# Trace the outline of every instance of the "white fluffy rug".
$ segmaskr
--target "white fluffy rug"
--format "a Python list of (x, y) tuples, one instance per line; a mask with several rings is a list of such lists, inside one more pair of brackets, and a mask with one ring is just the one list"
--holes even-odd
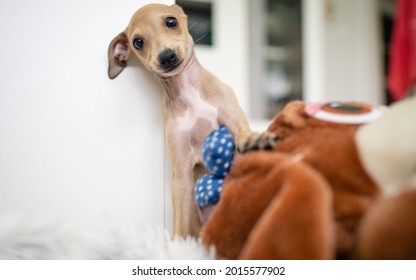
[(133, 226), (126, 230), (120, 230), (116, 228), (109, 228), (108, 233), (102, 235), (108, 237), (97, 237), (80, 228), (68, 225), (18, 217), (0, 217), (0, 259), (6, 260), (21, 259), (33, 260), (44, 259), (50, 260), (61, 259), (69, 260), (74, 259), (86, 260), (91, 259), (95, 260), (110, 259), (126, 260), (130, 259), (141, 260), (193, 259), (197, 260), (214, 258), (214, 252), (204, 249), (198, 240), (192, 239), (171, 238), (170, 234), (161, 228), (157, 228)]

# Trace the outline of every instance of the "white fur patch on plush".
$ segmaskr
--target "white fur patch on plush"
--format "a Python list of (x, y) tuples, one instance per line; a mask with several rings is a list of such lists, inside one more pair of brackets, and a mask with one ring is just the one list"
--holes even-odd
[(109, 259), (126, 260), (130, 259), (143, 260), (191, 259), (195, 260), (214, 259), (214, 252), (206, 250), (197, 240), (190, 238), (186, 239), (172, 238), (163, 228), (147, 227), (132, 226), (127, 230), (120, 230), (116, 228), (109, 228), (108, 233), (99, 238), (78, 227), (67, 225), (57, 222), (45, 221), (20, 217), (0, 217), (0, 259), (7, 260), (21, 259), (32, 260), (57, 260), (61, 259), (68, 260), (74, 259), (85, 260), (96, 260)]
[(416, 114), (416, 97), (409, 97), (409, 98), (393, 104), (383, 115), (380, 119), (370, 124), (361, 127), (358, 131), (356, 136), (356, 140), (362, 162), (367, 171), (386, 193), (393, 194), (398, 192), (407, 187), (416, 185), (416, 130), (415, 126)]

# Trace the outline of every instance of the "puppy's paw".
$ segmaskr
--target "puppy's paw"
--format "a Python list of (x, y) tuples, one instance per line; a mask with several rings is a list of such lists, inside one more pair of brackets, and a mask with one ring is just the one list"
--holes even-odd
[(240, 153), (244, 153), (249, 151), (258, 150), (270, 150), (272, 149), (279, 143), (280, 139), (276, 134), (267, 131), (263, 133), (254, 133), (252, 134), (248, 137), (244, 139), (237, 144), (237, 149)]

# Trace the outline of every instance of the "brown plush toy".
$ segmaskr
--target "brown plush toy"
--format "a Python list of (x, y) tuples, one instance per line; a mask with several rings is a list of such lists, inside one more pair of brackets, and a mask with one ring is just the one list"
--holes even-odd
[(202, 241), (207, 246), (214, 246), (219, 258), (236, 259), (312, 259), (352, 258), (359, 225), (368, 208), (380, 195), (380, 189), (374, 180), (368, 174), (361, 163), (355, 139), (357, 131), (361, 124), (377, 118), (379, 111), (363, 104), (351, 103), (334, 103), (311, 105), (296, 101), (288, 104), (284, 109), (272, 122), (268, 129), (280, 138), (280, 143), (271, 151), (262, 151), (250, 152), (236, 158), (231, 171), (224, 184), (220, 200), (214, 212), (202, 230)]

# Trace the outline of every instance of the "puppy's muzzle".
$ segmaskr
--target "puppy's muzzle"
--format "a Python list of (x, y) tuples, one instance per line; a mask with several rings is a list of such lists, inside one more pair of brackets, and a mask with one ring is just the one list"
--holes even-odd
[(158, 61), (160, 66), (165, 72), (169, 72), (177, 68), (180, 64), (180, 60), (177, 55), (172, 49), (168, 48), (159, 53), (158, 57)]

